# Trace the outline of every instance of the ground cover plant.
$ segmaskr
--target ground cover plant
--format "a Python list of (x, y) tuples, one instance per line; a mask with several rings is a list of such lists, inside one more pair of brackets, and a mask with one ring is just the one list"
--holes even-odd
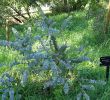
[[(72, 16), (67, 17), (67, 14), (61, 14), (54, 16), (50, 16), (50, 18), (45, 17), (41, 17), (41, 20), (34, 20), (34, 24), (32, 28), (31, 27), (27, 27), (24, 34), (20, 34), (19, 30), (13, 28), (14, 38), (11, 42), (4, 41), (0, 41), (1, 49), (0, 62), (1, 60), (1, 90), (0, 95), (1, 93), (2, 100), (8, 99), (13, 100), (13, 99), (18, 100), (33, 100), (37, 100), (53, 99), (60, 100), (58, 99), (70, 100), (68, 99), (77, 100), (81, 100), (85, 99), (88, 100), (92, 100), (96, 99), (105, 100), (109, 99), (109, 81), (107, 85), (104, 79), (104, 68), (99, 68), (99, 57), (105, 55), (109, 55), (109, 39), (100, 45), (95, 44), (98, 42), (94, 38), (93, 32), (91, 28), (94, 19), (86, 20), (85, 14), (87, 13), (80, 11), (72, 13)], [(9, 47), (3, 47), (3, 45), (7, 46)]]

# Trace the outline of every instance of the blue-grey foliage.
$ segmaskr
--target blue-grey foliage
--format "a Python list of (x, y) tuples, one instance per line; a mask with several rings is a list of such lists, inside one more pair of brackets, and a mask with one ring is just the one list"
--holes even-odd
[(14, 78), (9, 75), (9, 73), (3, 73), (1, 77), (0, 78), (0, 85), (4, 88), (0, 90), (3, 94), (2, 95), (2, 100), (6, 100), (6, 99), (9, 93), (10, 100), (14, 100), (14, 95), (13, 82), (15, 82)]
[[(89, 58), (85, 56), (84, 56), (77, 58), (69, 58), (65, 56), (66, 54), (66, 50), (68, 47), (66, 44), (61, 46), (59, 46), (56, 40), (57, 32), (59, 35), (59, 32), (67, 27), (71, 20), (72, 16), (70, 16), (66, 19), (64, 21), (62, 25), (61, 26), (61, 30), (56, 29), (54, 26), (57, 23), (53, 21), (54, 20), (47, 18), (46, 16), (36, 21), (36, 28), (37, 28), (43, 32), (43, 34), (39, 35), (33, 34), (31, 31), (31, 27), (28, 27), (28, 28), (25, 34), (22, 37), (20, 34), (15, 28), (12, 28), (15, 38), (15, 40), (11, 42), (5, 41), (0, 41), (0, 45), (5, 46), (9, 46), (15, 50), (19, 51), (23, 56), (23, 58), (21, 58), (12, 62), (10, 65), (11, 67), (15, 65), (22, 64), (27, 64), (28, 68), (23, 72), (21, 80), (21, 85), (24, 86), (28, 80), (29, 73), (30, 74), (28, 70), (32, 69), (34, 71), (36, 71), (37, 68), (37, 72), (35, 73), (39, 74), (41, 72), (50, 71), (51, 73), (51, 78), (49, 78), (45, 84), (44, 82), (44, 89), (48, 88), (49, 87), (54, 87), (57, 85), (63, 85), (63, 89), (65, 94), (67, 94), (69, 91), (69, 80), (68, 73), (73, 71), (74, 69), (73, 63), (78, 63), (89, 60)], [(6, 88), (4, 92), (3, 91), (2, 100), (5, 100), (6, 95), (7, 91), (5, 91), (8, 89), (8, 91), (10, 96), (10, 100), (13, 100), (14, 96), (14, 91), (12, 87), (12, 83), (14, 80), (13, 78), (8, 75), (10, 74), (6, 74), (1, 77), (0, 82), (4, 87), (5, 84), (7, 88), (7, 89)], [(37, 50), (33, 51), (32, 48), (34, 43), (37, 43), (35, 42), (39, 42), (39, 46), (36, 45)], [(87, 97), (86, 93), (85, 96)], [(3, 77), (5, 76), (6, 78)], [(80, 50), (82, 50), (81, 48)], [(84, 89), (84, 86), (83, 87)], [(34, 70), (33, 69), (34, 68)]]

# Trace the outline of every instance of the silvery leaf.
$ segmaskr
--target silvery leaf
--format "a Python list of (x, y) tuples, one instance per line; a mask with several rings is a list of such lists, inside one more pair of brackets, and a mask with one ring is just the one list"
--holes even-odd
[(57, 66), (55, 62), (53, 60), (50, 64), (51, 69), (53, 72), (57, 72)]
[(23, 73), (22, 79), (21, 82), (22, 85), (25, 85), (26, 81), (27, 83), (28, 77), (28, 72), (25, 70)]
[(64, 78), (59, 77), (57, 80), (58, 83), (64, 84), (65, 81)]
[(66, 18), (63, 22), (61, 26), (62, 31), (63, 30), (68, 27), (70, 22), (72, 21), (70, 21), (72, 18), (72, 16), (70, 16)]
[(10, 100), (14, 100), (14, 90), (11, 88), (9, 91)]
[(53, 81), (49, 81), (44, 84), (44, 89), (48, 87), (54, 86), (52, 85), (54, 84)]
[(84, 93), (83, 96), (84, 96), (86, 100), (90, 100), (90, 98), (88, 94), (86, 93)]
[(49, 28), (49, 33), (53, 35), (55, 35), (51, 33), (59, 33), (59, 30), (53, 28)]
[(12, 27), (12, 32), (14, 33), (15, 37), (19, 37), (19, 33), (18, 32), (15, 28)]
[(60, 63), (64, 65), (67, 69), (71, 69), (72, 67), (69, 63), (62, 60), (60, 60)]
[(4, 40), (0, 40), (0, 46), (3, 46), (12, 45), (12, 42), (11, 42)]
[(85, 56), (81, 56), (83, 57), (80, 57), (76, 59), (72, 59), (71, 62), (74, 63), (80, 63), (84, 61), (89, 61), (91, 59)]
[(38, 61), (34, 60), (36, 61), (29, 62), (28, 65), (29, 67), (33, 67), (37, 65), (38, 63)]
[(34, 37), (36, 40), (40, 40), (41, 38), (42, 37), (38, 35)]
[(69, 86), (67, 82), (64, 84), (64, 85), (63, 89), (65, 94), (68, 94), (69, 90)]
[(31, 29), (32, 31), (31, 27), (28, 27), (27, 31), (27, 35), (30, 35), (31, 33)]
[(93, 83), (101, 85), (106, 85), (106, 82), (102, 80), (89, 80), (89, 83)]
[(43, 64), (43, 68), (47, 70), (49, 67), (49, 61), (48, 60), (44, 60)]
[(51, 25), (53, 24), (53, 20), (52, 19), (48, 19), (48, 24)]
[(77, 100), (81, 100), (81, 99), (83, 95), (84, 94), (80, 93), (78, 94), (77, 95)]
[(7, 95), (5, 94), (7, 93), (3, 93), (2, 96), (2, 100), (6, 100)]
[(7, 89), (5, 90), (4, 91), (2, 95), (2, 100), (6, 100), (8, 91), (10, 90)]
[(80, 59), (83, 61), (89, 61), (91, 59), (85, 56), (82, 56)]
[(95, 87), (92, 85), (82, 85), (82, 88), (86, 90), (95, 90)]
[(14, 60), (11, 64), (10, 62), (10, 67), (12, 67), (16, 65), (21, 64), (15, 60), (15, 62)]
[(78, 52), (79, 50), (80, 52), (84, 50), (84, 48), (85, 47), (81, 46), (78, 48)]

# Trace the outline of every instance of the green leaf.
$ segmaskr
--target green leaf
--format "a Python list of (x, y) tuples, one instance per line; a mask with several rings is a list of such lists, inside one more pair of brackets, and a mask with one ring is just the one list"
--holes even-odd
[(83, 94), (80, 92), (81, 93), (77, 94), (77, 100), (81, 100)]

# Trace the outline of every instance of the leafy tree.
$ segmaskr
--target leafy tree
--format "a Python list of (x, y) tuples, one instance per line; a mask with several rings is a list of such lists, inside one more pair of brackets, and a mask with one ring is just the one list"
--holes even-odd
[(57, 0), (53, 0), (53, 2), (55, 5), (53, 8), (54, 11), (59, 12), (68, 12), (81, 9), (81, 8), (85, 8), (84, 7), (88, 2), (90, 0), (63, 0), (61, 1)]
[(109, 24), (108, 25), (109, 21), (109, 9), (108, 8), (110, 7), (107, 7), (109, 3), (107, 0), (92, 0), (94, 1), (90, 1), (87, 6), (88, 6), (87, 14), (87, 18), (93, 18), (93, 26), (92, 24), (93, 28), (93, 32), (94, 34), (95, 32), (94, 37), (96, 40), (96, 42), (100, 43), (105, 41), (107, 38), (108, 37), (109, 37), (107, 33), (108, 32), (108, 28)]
[(28, 18), (23, 15), (25, 14), (22, 14), (22, 9), (20, 8), (24, 7), (27, 12), (28, 16), (31, 17), (30, 15), (29, 8), (32, 6), (36, 7), (37, 5), (38, 7), (36, 0), (7, 0), (9, 1), (6, 0), (1, 1), (3, 0), (0, 1), (1, 2), (0, 5), (1, 10), (0, 8), (1, 15), (0, 16), (7, 18), (5, 17), (11, 17), (15, 18), (16, 21), (16, 19), (15, 12), (16, 14), (17, 15), (23, 17), (25, 19), (26, 19)]

